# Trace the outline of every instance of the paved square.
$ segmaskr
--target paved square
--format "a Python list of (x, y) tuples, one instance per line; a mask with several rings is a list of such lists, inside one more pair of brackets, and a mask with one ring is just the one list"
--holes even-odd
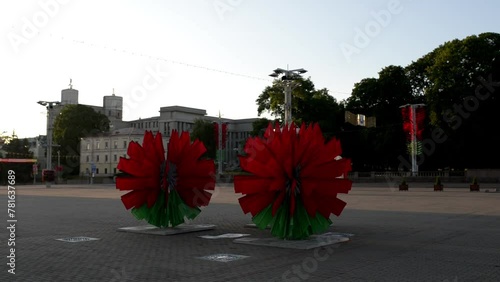
[[(221, 186), (216, 188), (211, 202), (191, 224), (216, 225), (213, 230), (165, 236), (156, 236), (116, 231), (120, 227), (145, 225), (126, 210), (120, 200), (122, 193), (112, 186), (70, 186), (54, 185), (48, 189), (43, 186), (16, 186), (15, 253), (16, 275), (7, 272), (10, 252), (8, 241), (11, 234), (5, 227), (0, 230), (0, 255), (2, 262), (0, 281), (110, 281), (376, 281), (500, 281), (500, 193), (469, 192), (467, 183), (447, 184), (444, 192), (434, 192), (430, 183), (413, 184), (408, 191), (401, 192), (386, 184), (355, 184), (351, 192), (340, 196), (348, 203), (341, 217), (332, 217), (333, 224), (328, 232), (355, 234), (346, 242), (310, 249), (294, 249), (238, 244), (231, 239), (207, 240), (198, 236), (232, 233), (251, 234), (247, 237), (263, 239), (272, 237), (269, 229), (263, 230), (244, 226), (251, 223), (251, 216), (243, 214), (231, 186)], [(0, 187), (0, 218), (7, 227), (7, 187)], [(222, 254), (247, 256), (245, 258), (222, 263), (198, 258), (206, 256)], [(70, 237), (91, 237), (100, 240), (67, 243), (56, 240)], [(481, 189), (497, 189), (500, 185), (491, 184)]]

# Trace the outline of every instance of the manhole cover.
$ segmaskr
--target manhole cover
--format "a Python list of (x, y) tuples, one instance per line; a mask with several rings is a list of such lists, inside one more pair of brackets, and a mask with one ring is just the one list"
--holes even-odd
[(71, 237), (56, 239), (57, 240), (65, 242), (81, 242), (88, 241), (99, 240), (99, 238), (95, 238), (89, 237), (77, 236), (79, 237)]
[(247, 258), (248, 256), (232, 254), (212, 254), (214, 255), (209, 255), (197, 258), (207, 260), (213, 261), (222, 262), (228, 262), (241, 259)]

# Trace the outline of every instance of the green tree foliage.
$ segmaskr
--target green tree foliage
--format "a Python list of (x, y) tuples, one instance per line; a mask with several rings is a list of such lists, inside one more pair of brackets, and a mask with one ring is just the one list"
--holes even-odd
[(197, 139), (203, 142), (207, 150), (203, 157), (208, 158), (215, 159), (216, 153), (215, 131), (213, 122), (201, 119), (196, 119), (193, 126), (192, 133), (190, 134), (192, 142)]
[(80, 142), (81, 138), (88, 136), (94, 136), (109, 131), (110, 120), (105, 115), (95, 111), (90, 107), (78, 104), (76, 105), (66, 105), (55, 119), (54, 123), (53, 140), (59, 146), (60, 154), (66, 157), (61, 159), (61, 163), (64, 167), (64, 172), (75, 175), (79, 173), (79, 162)]
[[(326, 136), (331, 136), (338, 132), (343, 121), (340, 105), (337, 103), (336, 99), (329, 94), (327, 89), (321, 89), (317, 90), (310, 78), (305, 79), (301, 78), (294, 81), (298, 85), (292, 89), (292, 117), (294, 122), (299, 125), (303, 122), (308, 123), (316, 122), (319, 124)], [(265, 113), (269, 113), (275, 117), (284, 120), (284, 86), (282, 80), (274, 80), (272, 85), (265, 88), (256, 101), (258, 108), (258, 115)]]
[(252, 132), (249, 134), (253, 137), (257, 137), (256, 136), (262, 137), (264, 135), (265, 131), (270, 123), (274, 123), (273, 121), (266, 118), (262, 118), (258, 120), (257, 120), (252, 123)]
[(499, 88), (500, 84), (500, 34), (494, 33), (483, 33), (478, 35), (469, 36), (461, 40), (457, 39), (445, 43), (411, 64), (407, 67), (414, 93), (419, 93), (424, 95), (429, 114), (431, 130), (441, 130), (445, 132), (446, 141), (443, 145), (437, 144), (435, 151), (427, 150), (428, 154), (425, 165), (430, 165), (432, 169), (438, 167), (475, 168), (483, 168), (500, 167), (494, 156), (500, 155), (498, 148), (500, 137), (491, 129), (498, 128), (496, 113), (500, 106)]
[(354, 170), (371, 170), (396, 169), (398, 165), (398, 155), (406, 154), (405, 139), (402, 124), (400, 106), (417, 101), (419, 99), (413, 95), (410, 81), (403, 67), (391, 65), (380, 70), (378, 78), (366, 78), (355, 84), (351, 96), (345, 102), (345, 109), (354, 113), (377, 118), (377, 124), (375, 128), (367, 128), (345, 124), (345, 131), (342, 135), (343, 144), (349, 144), (344, 148), (345, 156), (353, 158)]
[(406, 156), (405, 146), (406, 141), (402, 132), (400, 106), (405, 104), (422, 103), (426, 104), (427, 120), (424, 136), (423, 155), (419, 157), (420, 169), (455, 168), (496, 168), (500, 166), (496, 159), (500, 153), (499, 149), (500, 138), (494, 131), (498, 126), (496, 112), (500, 107), (500, 33), (484, 33), (477, 35), (469, 36), (461, 40), (457, 39), (446, 42), (405, 67), (389, 66), (380, 70), (378, 78), (366, 78), (355, 84), (351, 97), (343, 102), (346, 109), (355, 113), (377, 117), (377, 128), (362, 128), (345, 124), (342, 136), (344, 151), (347, 156), (352, 158), (355, 170), (374, 170), (388, 168), (395, 169), (400, 163), (398, 156)]
[(383, 126), (391, 124), (400, 119), (401, 114), (399, 107), (405, 104), (412, 103), (417, 100), (412, 94), (412, 89), (408, 78), (403, 67), (391, 65), (382, 69), (379, 73), (379, 78), (366, 78), (355, 84), (351, 95), (346, 102), (346, 109), (368, 116), (375, 116), (377, 119), (377, 124)]
[[(30, 147), (29, 141), (26, 139), (20, 139), (16, 138), (11, 138), (8, 143), (3, 144), (2, 149), (5, 153), (4, 158), (24, 159), (33, 159), (33, 153), (29, 151)], [(6, 184), (7, 174), (8, 170), (14, 170), (16, 174), (16, 183), (29, 183), (32, 178), (32, 163), (2, 163), (0, 166), (2, 183)]]

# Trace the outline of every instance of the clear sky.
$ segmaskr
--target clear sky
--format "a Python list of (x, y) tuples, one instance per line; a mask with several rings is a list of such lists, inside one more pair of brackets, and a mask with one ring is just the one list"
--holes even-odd
[(114, 93), (124, 98), (124, 120), (158, 116), (160, 107), (176, 105), (205, 109), (209, 115), (216, 116), (220, 112), (226, 118), (248, 118), (257, 117), (256, 99), (265, 87), (272, 84), (272, 78), (268, 76), (276, 68), (305, 68), (317, 88), (327, 88), (338, 101), (348, 98), (355, 83), (366, 77), (375, 77), (382, 68), (391, 64), (405, 66), (447, 41), (485, 32), (500, 32), (500, 1), (492, 0), (419, 0), (310, 0), (188, 0), (148, 0), (110, 0), (106, 1), (86, 0), (2, 1), (0, 5), (0, 66), (1, 88), (0, 133), (15, 130), (19, 137), (30, 137), (46, 133), (46, 109), (36, 101), (59, 101), (62, 88), (67, 88), (71, 77), (74, 89), (79, 90), (79, 103), (91, 105), (102, 105), (103, 96)]

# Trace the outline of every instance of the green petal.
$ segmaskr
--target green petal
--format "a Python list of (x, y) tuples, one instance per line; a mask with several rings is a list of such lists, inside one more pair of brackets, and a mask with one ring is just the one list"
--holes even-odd
[(272, 214), (272, 206), (270, 205), (253, 217), (252, 220), (256, 225), (258, 228), (263, 230), (267, 228), (270, 224), (274, 220)]
[(174, 227), (185, 222), (185, 219), (193, 219), (202, 211), (198, 208), (193, 208), (185, 204), (184, 202), (176, 190), (171, 190), (166, 203), (165, 200), (165, 191), (161, 190), (156, 201), (152, 207), (150, 208), (145, 204), (139, 208), (133, 208), (131, 212), (138, 220), (144, 219), (150, 224), (161, 228), (166, 227)]
[(288, 203), (284, 202), (278, 209), (274, 217), (272, 215), (272, 204), (253, 217), (252, 220), (260, 229), (265, 229), (269, 224), (271, 227), (271, 232), (273, 236), (283, 239), (294, 240), (299, 240), (306, 239), (311, 235), (326, 232), (332, 223), (330, 219), (324, 217), (318, 213), (313, 217), (309, 216), (300, 199), (296, 204), (296, 208), (294, 213), (291, 217), (289, 210)]

